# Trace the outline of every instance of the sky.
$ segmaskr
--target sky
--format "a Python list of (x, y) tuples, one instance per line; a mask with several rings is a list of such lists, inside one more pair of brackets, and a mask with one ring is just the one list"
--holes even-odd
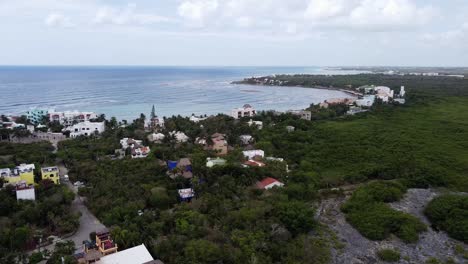
[(468, 66), (468, 0), (127, 0), (0, 0), (0, 65), (159, 65), (182, 66), (413, 66)]

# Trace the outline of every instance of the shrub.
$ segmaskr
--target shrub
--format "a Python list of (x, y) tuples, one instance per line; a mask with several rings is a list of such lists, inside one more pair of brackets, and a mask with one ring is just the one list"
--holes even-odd
[(425, 231), (426, 227), (420, 220), (413, 216), (403, 212), (397, 211), (389, 207), (385, 202), (390, 202), (400, 200), (406, 190), (402, 185), (396, 182), (386, 182), (376, 181), (368, 184), (356, 190), (350, 199), (341, 208), (346, 215), (346, 220), (352, 225), (364, 236), (372, 240), (382, 240), (386, 238), (391, 234), (394, 234), (407, 243), (416, 242), (418, 239), (419, 233)]
[(383, 261), (388, 262), (396, 262), (400, 260), (400, 253), (397, 251), (390, 249), (382, 249), (377, 252), (378, 257)]
[(446, 231), (451, 237), (467, 243), (468, 241), (468, 196), (454, 195), (444, 195), (434, 199), (429, 203), (424, 212), (435, 228)]

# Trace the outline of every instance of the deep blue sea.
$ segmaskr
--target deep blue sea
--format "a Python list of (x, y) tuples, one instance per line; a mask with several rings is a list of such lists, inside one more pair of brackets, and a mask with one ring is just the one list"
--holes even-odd
[(0, 114), (21, 114), (33, 107), (46, 108), (44, 109), (93, 111), (104, 114), (108, 117), (114, 116), (120, 119), (134, 120), (141, 113), (149, 114), (154, 103), (158, 116), (206, 114), (229, 113), (232, 108), (239, 107), (247, 103), (252, 105), (259, 110), (280, 110), (301, 109), (307, 107), (312, 103), (318, 103), (331, 98), (344, 97), (344, 93), (337, 91), (291, 87), (278, 87), (235, 85), (229, 83), (246, 77), (279, 74), (307, 73), (312, 74), (352, 74), (357, 72), (334, 70), (316, 67), (122, 67), (31, 67), (1, 66), (0, 71), (0, 92), (2, 100), (0, 107)]

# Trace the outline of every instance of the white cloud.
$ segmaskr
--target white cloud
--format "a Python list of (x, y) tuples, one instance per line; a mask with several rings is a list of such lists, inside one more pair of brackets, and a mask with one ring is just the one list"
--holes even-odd
[(71, 19), (70, 18), (59, 13), (50, 13), (46, 18), (44, 22), (47, 26), (52, 27), (65, 27), (63, 28), (69, 27), (73, 27), (74, 25), (71, 21)]
[(219, 4), (217, 0), (185, 0), (179, 5), (178, 10), (178, 14), (182, 17), (188, 20), (191, 26), (200, 27), (204, 26), (208, 17), (212, 15), (218, 10)]
[(345, 0), (310, 0), (310, 1), (305, 12), (305, 17), (312, 19), (317, 19), (332, 18), (341, 15), (345, 12), (346, 4)]
[(93, 20), (93, 24), (104, 24), (127, 25), (146, 25), (159, 23), (164, 22), (168, 22), (172, 20), (169, 18), (152, 14), (146, 13), (138, 13), (136, 10), (136, 5), (130, 4), (123, 8), (105, 7), (101, 7), (97, 12)]
[[(405, 30), (418, 27), (427, 24), (434, 15), (434, 8), (427, 6), (421, 6), (416, 4), (415, 0), (287, 0), (258, 0), (254, 2), (250, 0), (227, 0), (223, 1), (213, 0), (183, 0), (178, 7), (178, 13), (189, 25), (207, 28), (216, 27), (225, 29), (231, 26), (245, 28), (251, 28), (262, 31), (282, 31), (286, 25), (291, 25), (287, 31), (301, 33), (313, 31), (320, 29), (346, 29), (380, 31)], [(268, 29), (264, 21), (274, 21)]]
[(349, 18), (350, 25), (369, 29), (386, 30), (392, 30), (396, 28), (400, 29), (408, 27), (420, 26), (426, 24), (434, 15), (434, 10), (430, 7), (418, 7), (410, 0), (362, 0), (356, 8), (354, 8), (350, 14)]

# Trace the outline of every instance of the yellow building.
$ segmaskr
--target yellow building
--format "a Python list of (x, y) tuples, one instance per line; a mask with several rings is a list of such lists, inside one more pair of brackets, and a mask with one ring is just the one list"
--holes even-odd
[(60, 184), (59, 171), (58, 167), (44, 167), (46, 168), (41, 168), (41, 179), (44, 180), (49, 180), (55, 183), (56, 184)]
[(6, 184), (15, 184), (21, 181), (25, 182), (29, 185), (34, 184), (34, 173), (35, 165), (33, 164), (20, 164), (22, 165), (16, 167), (12, 170), (8, 169), (0, 169), (0, 175), (4, 180)]

